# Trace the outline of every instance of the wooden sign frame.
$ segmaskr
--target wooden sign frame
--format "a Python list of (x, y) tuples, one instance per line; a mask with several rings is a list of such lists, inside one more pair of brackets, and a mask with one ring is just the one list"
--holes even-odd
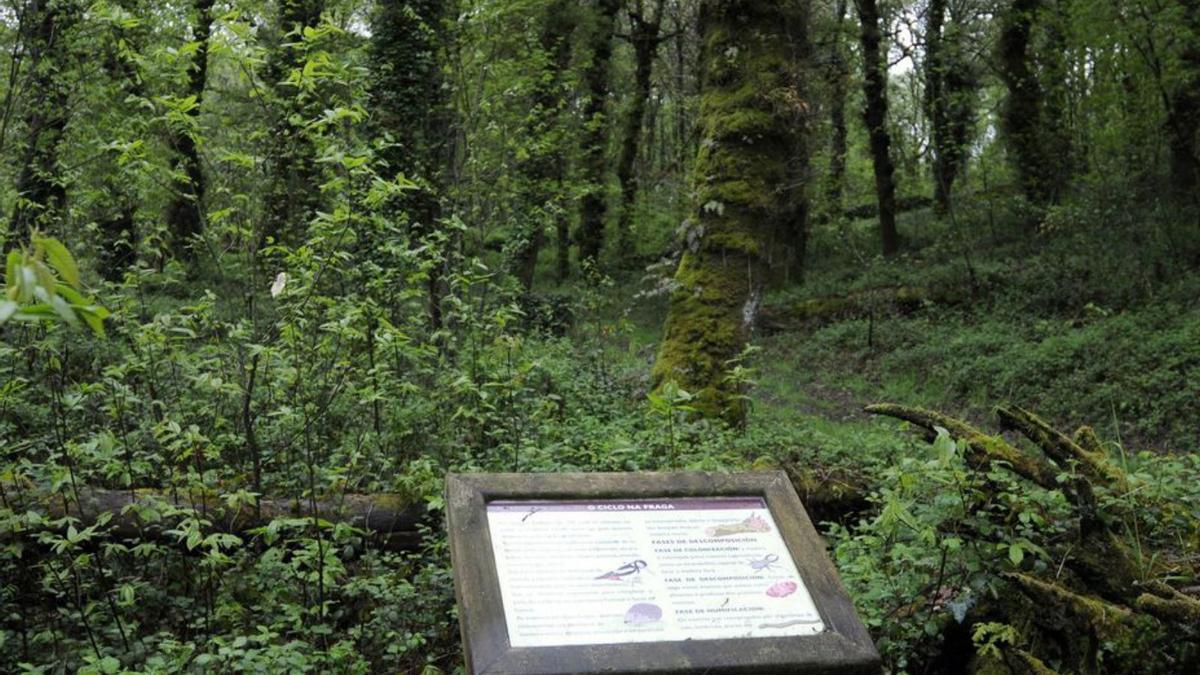
[[(468, 671), (473, 674), (632, 673), (879, 673), (879, 657), (867, 631), (859, 619), (821, 540), (786, 474), (778, 471), (733, 474), (691, 473), (448, 474), (446, 481), (446, 502), (450, 547), (461, 633)], [(487, 517), (487, 503), (499, 500), (681, 499), (699, 497), (763, 497), (827, 630), (815, 636), (774, 637), (511, 648)]]

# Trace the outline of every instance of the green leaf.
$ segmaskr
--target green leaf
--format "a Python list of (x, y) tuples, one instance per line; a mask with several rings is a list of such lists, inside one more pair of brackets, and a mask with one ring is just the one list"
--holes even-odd
[(77, 265), (73, 257), (65, 245), (53, 238), (40, 238), (37, 243), (41, 245), (46, 253), (48, 262), (69, 285), (75, 288), (79, 288), (81, 284)]
[(1019, 566), (1022, 562), (1024, 558), (1024, 551), (1020, 544), (1013, 543), (1009, 546), (1008, 551), (1009, 559), (1014, 566)]

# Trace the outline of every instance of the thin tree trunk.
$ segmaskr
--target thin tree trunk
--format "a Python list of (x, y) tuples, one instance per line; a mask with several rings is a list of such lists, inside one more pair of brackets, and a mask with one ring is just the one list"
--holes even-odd
[(791, 178), (798, 134), (791, 100), (803, 101), (797, 89), (794, 36), (804, 15), (800, 1), (764, 2), (760, 0), (706, 0), (701, 4), (702, 86), (700, 121), (702, 139), (696, 161), (697, 211), (683, 238), (684, 249), (675, 278), (678, 287), (672, 294), (663, 340), (652, 374), (657, 388), (673, 381), (695, 396), (691, 404), (702, 414), (739, 426), (745, 419), (745, 400), (739, 384), (728, 377), (731, 361), (743, 352), (758, 309), (767, 270), (763, 247), (776, 233), (779, 219), (790, 214), (779, 189)]
[(843, 38), (843, 26), (846, 13), (846, 0), (838, 0), (835, 11), (836, 15), (832, 61), (829, 71), (830, 99), (830, 116), (831, 132), (829, 170), (826, 195), (829, 206), (829, 213), (840, 216), (844, 208), (844, 194), (847, 148), (847, 125), (845, 113), (849, 75), (849, 64)]
[(882, 249), (884, 256), (891, 256), (898, 252), (899, 240), (895, 218), (895, 190), (894, 167), (891, 156), (891, 139), (887, 124), (887, 74), (881, 45), (882, 37), (881, 18), (876, 0), (856, 0), (860, 21), (860, 39), (863, 55), (864, 93), (865, 97), (864, 120), (868, 132), (873, 161)]
[[(555, 218), (560, 238), (560, 261), (563, 254), (562, 230), (565, 216), (553, 207), (559, 193), (555, 187), (561, 167), (561, 158), (547, 147), (550, 143), (532, 143), (527, 156), (517, 167), (524, 181), (522, 204), (529, 212), (523, 219), (525, 226), (519, 229), (510, 245), (510, 269), (527, 293), (532, 289), (538, 256), (545, 239), (545, 231), (551, 217)], [(570, 37), (574, 29), (568, 0), (555, 0), (545, 8), (539, 46), (546, 56), (546, 71), (536, 78), (532, 94), (533, 108), (527, 118), (525, 137), (531, 141), (555, 133), (564, 104), (562, 76), (571, 61)]]
[(187, 92), (195, 101), (194, 106), (186, 114), (187, 121), (182, 128), (171, 130), (170, 143), (175, 155), (173, 159), (175, 166), (174, 193), (167, 212), (167, 222), (172, 238), (172, 252), (183, 259), (195, 258), (193, 242), (204, 230), (204, 199), (207, 188), (196, 139), (202, 103), (207, 85), (209, 39), (211, 34), (214, 0), (194, 0), (195, 20), (192, 37), (198, 44), (189, 73)]
[(660, 42), (660, 25), (663, 2), (659, 0), (653, 17), (646, 17), (642, 1), (637, 2), (637, 11), (630, 9), (631, 25), (630, 39), (635, 53), (635, 85), (629, 110), (625, 119), (622, 145), (617, 165), (617, 173), (621, 188), (621, 200), (618, 227), (618, 251), (620, 259), (625, 260), (636, 251), (632, 238), (633, 213), (639, 188), (639, 181), (635, 167), (642, 138), (641, 133), (652, 84), (653, 66)]
[(273, 91), (276, 107), (271, 125), (271, 155), (269, 165), (269, 185), (265, 199), (263, 226), (259, 239), (259, 247), (271, 242), (278, 243), (296, 240), (315, 216), (320, 205), (319, 174), (314, 148), (303, 127), (303, 119), (314, 112), (312, 102), (305, 99), (310, 95), (296, 90), (286, 83), (290, 72), (303, 66), (305, 55), (301, 45), (303, 29), (319, 25), (324, 5), (324, 0), (280, 0), (278, 11), (278, 44), (267, 59), (266, 78)]
[[(397, 215), (403, 214), (408, 222), (411, 245), (416, 248), (424, 245), (424, 239), (436, 231), (441, 214), (441, 197), (444, 190), (443, 182), (450, 160), (447, 148), (448, 108), (441, 70), (442, 43), (446, 39), (441, 26), (446, 9), (444, 0), (408, 0), (379, 4), (373, 17), (370, 59), (372, 71), (370, 91), (375, 129), (380, 140), (388, 141), (379, 153), (390, 174), (401, 174), (418, 184), (418, 189), (404, 194), (395, 204)], [(427, 282), (430, 327), (436, 330), (442, 326), (441, 303), (444, 291), (441, 264), (430, 266)]]
[(1173, 187), (1179, 197), (1196, 201), (1200, 186), (1200, 0), (1181, 0), (1190, 33), (1190, 43), (1185, 46), (1180, 60), (1186, 74), (1168, 102), (1168, 125), (1171, 139), (1170, 168)]
[(607, 168), (606, 148), (609, 135), (605, 111), (609, 88), (608, 80), (616, 15), (620, 6), (619, 0), (594, 0), (595, 15), (590, 38), (591, 60), (584, 72), (584, 88), (587, 96), (584, 106), (584, 128), (581, 146), (581, 163), (585, 187), (580, 202), (579, 251), (581, 265), (596, 264), (604, 245), (604, 228), (606, 211), (605, 188)]
[(55, 226), (65, 206), (66, 190), (60, 168), (58, 151), (68, 124), (71, 87), (64, 75), (68, 66), (68, 48), (66, 35), (83, 11), (76, 3), (57, 0), (33, 0), (29, 7), (25, 25), (29, 32), (21, 37), (27, 50), (30, 79), (27, 89), (32, 95), (25, 118), (27, 142), (21, 156), (20, 167), (15, 186), (18, 198), (11, 217), (6, 248), (11, 249), (23, 244), (33, 229), (48, 229)]

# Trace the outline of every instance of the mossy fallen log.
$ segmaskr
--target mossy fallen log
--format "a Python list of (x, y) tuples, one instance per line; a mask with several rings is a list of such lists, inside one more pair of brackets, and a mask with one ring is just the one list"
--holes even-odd
[[(68, 516), (85, 528), (96, 523), (106, 513), (105, 531), (115, 538), (162, 537), (183, 518), (197, 517), (209, 523), (204, 529), (241, 535), (279, 519), (313, 518), (332, 523), (343, 523), (368, 532), (375, 545), (392, 550), (414, 550), (422, 544), (422, 528), (433, 520), (426, 506), (411, 504), (397, 494), (346, 494), (327, 499), (261, 498), (251, 503), (233, 500), (211, 491), (114, 490), (80, 487), (77, 492), (68, 488), (60, 492), (42, 490), (34, 486), (20, 486), (21, 490), (5, 487), (9, 507), (13, 512), (26, 514), (20, 521), (25, 532), (41, 530)], [(24, 534), (10, 529), (0, 532), (0, 538)]]
[(943, 294), (932, 292), (929, 288), (914, 286), (895, 287), (871, 289), (844, 294), (826, 296), (766, 305), (760, 309), (757, 319), (757, 327), (768, 332), (790, 330), (811, 323), (819, 323), (841, 319), (862, 317), (887, 311), (910, 313), (919, 309), (927, 303), (948, 299)]
[[(1149, 546), (1143, 538), (1130, 539), (1130, 522), (1138, 517), (1136, 504), (1126, 499), (1097, 500), (1098, 491), (1108, 491), (1108, 496), (1137, 494), (1140, 486), (1109, 458), (1094, 430), (1084, 426), (1068, 437), (1031, 412), (1008, 404), (994, 410), (1004, 428), (1022, 433), (1038, 450), (1028, 450), (999, 436), (992, 436), (962, 420), (929, 410), (891, 404), (868, 405), (867, 412), (902, 419), (920, 428), (931, 439), (939, 427), (967, 446), (966, 463), (976, 470), (990, 472), (1002, 467), (1047, 490), (1061, 490), (1077, 511), (1073, 533), (1054, 542), (1054, 575), (1006, 572), (998, 574), (1015, 593), (996, 596), (983, 620), (1019, 626), (1023, 641), (1004, 648), (1005, 657), (977, 654), (970, 671), (977, 673), (1040, 673), (1048, 662), (1069, 672), (1129, 672), (1131, 668), (1154, 672), (1173, 672), (1182, 664), (1196, 665), (1199, 652), (1195, 647), (1200, 620), (1200, 601), (1159, 580), (1163, 578), (1190, 579), (1197, 573), (1162, 562), (1171, 557)], [(996, 489), (996, 483), (982, 481), (984, 491)]]

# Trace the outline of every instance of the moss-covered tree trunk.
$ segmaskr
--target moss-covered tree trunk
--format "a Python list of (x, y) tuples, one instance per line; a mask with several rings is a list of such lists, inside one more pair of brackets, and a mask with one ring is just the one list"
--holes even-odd
[(592, 19), (588, 41), (591, 58), (583, 74), (584, 94), (584, 127), (581, 144), (581, 165), (584, 191), (580, 200), (580, 219), (578, 240), (580, 264), (592, 264), (598, 259), (604, 244), (604, 228), (606, 211), (605, 186), (607, 170), (607, 153), (608, 127), (605, 111), (609, 88), (609, 74), (616, 15), (620, 7), (620, 0), (593, 0), (587, 4), (592, 7)]
[(831, 218), (840, 218), (844, 208), (844, 195), (847, 149), (847, 134), (846, 105), (850, 72), (845, 39), (843, 32), (847, 8), (845, 0), (838, 0), (835, 7), (835, 20), (830, 53), (830, 62), (826, 73), (829, 92), (830, 125), (831, 131), (826, 192), (827, 208)]
[[(1022, 191), (1031, 203), (1042, 206), (1052, 203), (1060, 197), (1065, 182), (1069, 150), (1067, 140), (1062, 128), (1062, 101), (1049, 101), (1048, 88), (1061, 89), (1063, 82), (1043, 84), (1035, 64), (1035, 29), (1047, 10), (1042, 0), (1013, 0), (1001, 17), (998, 64), (1001, 76), (1007, 88), (1007, 96), (1001, 112), (1001, 129)], [(1051, 67), (1061, 63), (1062, 55), (1053, 53), (1062, 49), (1063, 34), (1050, 26), (1047, 30), (1049, 40), (1042, 51), (1048, 80), (1061, 68)]]
[(1168, 128), (1171, 140), (1170, 165), (1172, 183), (1177, 195), (1185, 199), (1198, 200), (1200, 191), (1200, 0), (1179, 0), (1186, 26), (1187, 35), (1180, 59), (1181, 72), (1177, 86), (1167, 102)]
[(955, 25), (947, 26), (948, 0), (931, 0), (926, 16), (925, 107), (931, 128), (931, 142), (933, 154), (934, 199), (935, 211), (940, 217), (950, 213), (953, 185), (962, 169), (974, 114), (973, 105), (975, 81), (970, 66), (962, 56), (961, 36)]
[(882, 251), (885, 256), (895, 255), (899, 248), (899, 239), (896, 224), (894, 165), (891, 156), (891, 139), (887, 124), (887, 73), (882, 46), (881, 16), (876, 0), (856, 0), (860, 23), (860, 43), (862, 55), (865, 103), (863, 117), (868, 132), (873, 163)]
[(207, 82), (209, 41), (213, 19), (214, 0), (194, 0), (193, 5), (195, 14), (191, 38), (197, 45), (189, 71), (187, 95), (194, 98), (194, 106), (185, 113), (185, 121), (177, 128), (171, 130), (169, 141), (175, 155), (173, 159), (174, 166), (173, 195), (167, 211), (167, 225), (172, 237), (172, 252), (181, 258), (190, 259), (194, 257), (192, 242), (203, 232), (204, 216), (203, 203), (206, 191), (206, 184), (197, 142), (199, 118)]
[(618, 253), (623, 260), (634, 252), (632, 237), (633, 212), (639, 187), (635, 165), (639, 152), (643, 122), (651, 92), (653, 67), (661, 41), (660, 28), (663, 6), (662, 0), (657, 1), (653, 14), (647, 15), (644, 0), (638, 0), (629, 10), (631, 29), (629, 37), (635, 55), (635, 84), (624, 125), (621, 148), (617, 165), (617, 174), (621, 189), (621, 198), (618, 225)]
[(270, 126), (268, 177), (263, 223), (259, 244), (296, 240), (315, 216), (320, 205), (319, 170), (312, 141), (305, 134), (304, 120), (315, 114), (315, 103), (310, 94), (290, 85), (287, 79), (293, 70), (303, 67), (306, 57), (303, 41), (303, 30), (319, 25), (325, 0), (280, 0), (278, 6), (277, 43), (268, 58), (265, 77), (273, 95), (273, 113)]
[(26, 145), (22, 151), (15, 186), (17, 198), (9, 224), (6, 248), (10, 249), (24, 244), (33, 229), (49, 230), (58, 222), (66, 200), (66, 189), (59, 163), (59, 148), (68, 125), (72, 84), (69, 78), (69, 33), (84, 11), (76, 0), (33, 0), (26, 8), (20, 38), (27, 54), (27, 69), (30, 74), (26, 87), (30, 97), (25, 115)]
[(652, 374), (657, 387), (671, 380), (696, 396), (692, 404), (703, 414), (737, 425), (744, 420), (745, 408), (739, 385), (728, 378), (731, 361), (744, 350), (759, 305), (767, 271), (764, 243), (774, 235), (782, 219), (789, 216), (787, 187), (799, 131), (793, 122), (799, 97), (797, 67), (792, 36), (803, 14), (800, 0), (707, 0), (701, 4), (702, 92), (699, 121), (701, 140), (694, 170), (694, 187), (698, 208), (683, 235), (683, 252), (677, 271), (662, 343)]
[[(545, 6), (537, 47), (541, 52), (541, 71), (535, 79), (531, 96), (531, 109), (525, 120), (526, 153), (517, 166), (523, 182), (521, 202), (528, 212), (522, 220), (524, 226), (517, 229), (508, 245), (509, 268), (527, 292), (532, 289), (538, 256), (545, 239), (546, 226), (553, 220), (560, 230), (565, 224), (564, 217), (555, 206), (562, 180), (563, 165), (560, 153), (555, 151), (559, 138), (559, 123), (565, 101), (561, 78), (571, 62), (570, 38), (575, 28), (575, 19), (569, 0), (554, 0)], [(560, 243), (560, 255), (570, 252)], [(564, 270), (560, 267), (560, 276), (565, 277)]]
[[(372, 18), (370, 94), (375, 135), (382, 147), (379, 154), (387, 176), (401, 174), (418, 185), (418, 189), (405, 194), (394, 207), (407, 223), (412, 247), (422, 247), (424, 238), (435, 232), (440, 217), (444, 178), (449, 158), (447, 151), (448, 104), (442, 77), (440, 57), (445, 37), (441, 25), (446, 11), (445, 0), (408, 0), (379, 4)], [(441, 327), (442, 267), (435, 263), (430, 269), (426, 282), (430, 323), (435, 330)]]

